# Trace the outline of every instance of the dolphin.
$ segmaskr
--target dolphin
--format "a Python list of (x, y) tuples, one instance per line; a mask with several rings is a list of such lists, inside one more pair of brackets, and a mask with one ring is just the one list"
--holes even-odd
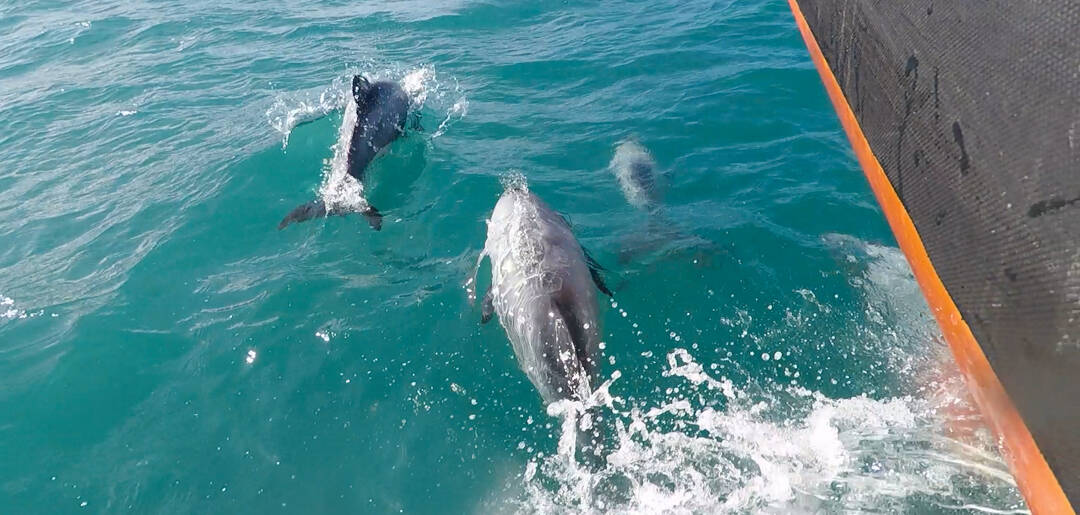
[(568, 222), (526, 187), (510, 185), (501, 195), (487, 223), (487, 240), (477, 263), (477, 272), (484, 257), (491, 259), (492, 269), (491, 285), (482, 301), (482, 322), (486, 323), (496, 314), (508, 337), (520, 365), (547, 405), (558, 400), (585, 401), (591, 396), (597, 374), (601, 335), (595, 286), (603, 293), (611, 295), (598, 272), (602, 269), (586, 252), (575, 237)]
[[(684, 232), (665, 215), (664, 194), (670, 176), (668, 172), (657, 172), (657, 164), (648, 149), (631, 136), (618, 144), (608, 167), (615, 177), (628, 203), (638, 210), (647, 214), (647, 224), (635, 226), (624, 242), (618, 256), (619, 263), (626, 264), (640, 254), (655, 251), (673, 243), (683, 248), (698, 247), (695, 260), (703, 264), (711, 263), (713, 255), (729, 253), (719, 248), (707, 240)], [(673, 252), (669, 250), (667, 254), (672, 257)]]
[(654, 214), (659, 211), (662, 200), (662, 182), (655, 171), (656, 163), (646, 148), (633, 139), (628, 139), (619, 144), (609, 165), (610, 170), (614, 173), (628, 202), (634, 207)]
[[(338, 152), (345, 152), (346, 172), (362, 186), (364, 182), (366, 168), (382, 149), (386, 147), (403, 133), (409, 112), (410, 97), (398, 83), (385, 80), (372, 83), (360, 75), (355, 75), (352, 80), (351, 90), (353, 102), (349, 102), (347, 109), (355, 109), (355, 115), (348, 113), (343, 118), (342, 134), (348, 139), (338, 146)], [(382, 215), (364, 199), (359, 206), (329, 204), (321, 199), (300, 205), (288, 213), (277, 226), (279, 230), (295, 222), (300, 222), (315, 218), (359, 212), (365, 216), (373, 229), (381, 229)]]
[(619, 143), (609, 164), (609, 169), (614, 175), (628, 203), (635, 208), (648, 214), (648, 223), (643, 227), (638, 227), (624, 243), (619, 255), (619, 261), (625, 264), (638, 254), (656, 249), (676, 235), (670, 230), (670, 224), (664, 216), (662, 207), (663, 203), (664, 175), (656, 173), (656, 162), (646, 148), (631, 137)]

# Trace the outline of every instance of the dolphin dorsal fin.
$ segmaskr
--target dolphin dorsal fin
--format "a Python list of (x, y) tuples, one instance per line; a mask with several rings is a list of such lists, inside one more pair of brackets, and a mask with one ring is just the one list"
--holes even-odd
[(370, 82), (361, 75), (354, 75), (352, 82), (352, 93), (358, 108), (363, 107), (365, 95), (370, 87)]

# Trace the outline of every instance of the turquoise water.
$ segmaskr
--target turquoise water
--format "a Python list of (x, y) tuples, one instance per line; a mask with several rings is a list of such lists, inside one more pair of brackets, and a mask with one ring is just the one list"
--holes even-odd
[[(402, 513), (579, 512), (653, 513), (895, 511), (953, 513), (1025, 509), (989, 434), (974, 414), (922, 298), (848, 147), (783, 1), (510, 2), (125, 2), (6, 2), (0, 8), (0, 505), (2, 513)], [(608, 455), (601, 469), (577, 466), (557, 449), (563, 422), (545, 411), (496, 322), (482, 327), (464, 287), (484, 242), (485, 221), (501, 190), (500, 179), (515, 172), (528, 178), (530, 188), (571, 219), (580, 240), (605, 267), (616, 296), (603, 304)], [(371, 166), (367, 197), (387, 216), (381, 233), (355, 215), (275, 229), (285, 212), (316, 195), (332, 163), (348, 78), (354, 73), (403, 81), (425, 126), (396, 142)], [(667, 178), (662, 245), (627, 253), (649, 218), (628, 204), (608, 167), (616, 144), (632, 136), (648, 148)]]

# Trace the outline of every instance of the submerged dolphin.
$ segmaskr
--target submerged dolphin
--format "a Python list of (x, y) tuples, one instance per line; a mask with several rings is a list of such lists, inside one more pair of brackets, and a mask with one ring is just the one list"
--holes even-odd
[[(379, 152), (403, 133), (409, 112), (409, 97), (401, 86), (391, 81), (379, 81), (371, 83), (359, 74), (352, 79), (352, 95), (355, 102), (355, 116), (344, 116), (343, 124), (353, 123), (347, 141), (340, 148), (346, 152), (347, 173), (363, 185), (366, 168)], [(327, 205), (324, 200), (316, 200), (299, 206), (291, 211), (278, 225), (279, 230), (295, 222), (300, 222), (313, 218), (347, 214), (351, 212), (359, 212), (367, 218), (372, 228), (380, 230), (383, 217), (375, 207), (364, 201), (360, 207)]]
[(619, 144), (611, 161), (609, 167), (616, 177), (628, 202), (635, 207), (652, 213), (659, 210), (662, 199), (662, 185), (655, 171), (656, 163), (646, 148), (632, 139)]
[(647, 212), (649, 216), (647, 224), (643, 227), (635, 227), (635, 231), (624, 242), (618, 258), (621, 263), (628, 263), (638, 254), (654, 250), (676, 236), (662, 212), (664, 176), (656, 172), (656, 163), (648, 150), (634, 139), (626, 139), (617, 146), (609, 166), (610, 171), (614, 174), (629, 204), (641, 211)]
[(489, 257), (492, 265), (492, 285), (484, 297), (482, 321), (486, 323), (496, 312), (511, 342), (513, 350), (521, 366), (546, 403), (566, 399), (582, 402), (590, 397), (597, 373), (600, 337), (597, 303), (593, 283), (603, 292), (610, 295), (599, 274), (600, 267), (588, 255), (576, 239), (568, 223), (539, 198), (522, 186), (510, 186), (500, 197), (488, 222), (487, 240), (480, 258)]

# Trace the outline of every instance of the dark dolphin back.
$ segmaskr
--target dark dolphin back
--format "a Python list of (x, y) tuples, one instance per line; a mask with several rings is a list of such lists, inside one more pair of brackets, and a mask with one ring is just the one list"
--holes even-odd
[[(382, 148), (389, 144), (401, 134), (407, 120), (409, 105), (409, 97), (399, 85), (391, 81), (368, 82), (363, 76), (353, 76), (352, 93), (356, 102), (357, 116), (350, 140), (347, 158), (349, 174), (362, 184), (366, 168)], [(343, 215), (353, 211), (327, 206), (321, 199), (299, 206), (291, 211), (278, 225), (279, 230), (291, 224), (332, 215)], [(360, 212), (365, 216), (373, 229), (381, 230), (382, 214), (373, 206), (367, 204)]]
[(349, 173), (358, 180), (363, 181), (364, 171), (380, 150), (397, 138), (404, 129), (408, 114), (409, 98), (405, 91), (396, 83), (391, 81), (380, 81), (368, 84), (354, 79), (353, 90), (357, 105), (357, 124), (354, 130), (349, 149)]

